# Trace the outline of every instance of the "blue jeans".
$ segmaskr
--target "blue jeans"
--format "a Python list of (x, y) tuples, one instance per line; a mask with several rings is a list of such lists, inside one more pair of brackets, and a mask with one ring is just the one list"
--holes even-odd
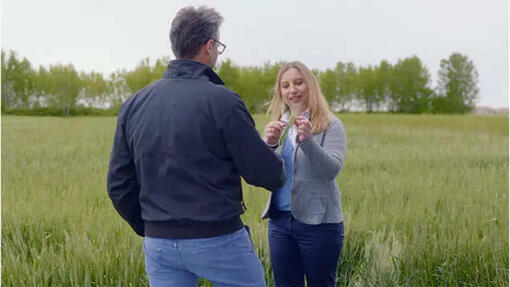
[(311, 225), (302, 223), (298, 221), (288, 212), (272, 211), (270, 214), (270, 219), (268, 227), (268, 232), (270, 255), (274, 278), (276, 287), (289, 286), (296, 287), (305, 286), (304, 281), (306, 275), (307, 286), (318, 286), (322, 287), (329, 286), (335, 286), (337, 268), (343, 243), (344, 233), (344, 228), (343, 223)]
[(196, 239), (173, 239), (144, 237), (143, 248), (145, 256), (145, 266), (150, 286), (154, 287), (165, 286), (197, 286), (200, 277), (207, 279), (215, 286), (265, 286), (264, 273), (262, 266), (255, 252), (248, 232), (243, 228), (235, 232), (215, 237)]

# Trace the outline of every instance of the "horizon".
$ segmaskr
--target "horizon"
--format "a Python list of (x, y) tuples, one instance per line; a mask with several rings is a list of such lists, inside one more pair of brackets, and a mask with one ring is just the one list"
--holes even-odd
[[(228, 46), (218, 63), (228, 58), (239, 67), (258, 66), (283, 61), (300, 60), (312, 69), (324, 70), (334, 67), (337, 62), (352, 62), (358, 67), (374, 66), (385, 60), (394, 65), (398, 60), (416, 55), (421, 60), (431, 76), (430, 87), (436, 87), (440, 61), (447, 58), (455, 51), (468, 57), (474, 64), (478, 72), (479, 101), (475, 105), (496, 108), (508, 107), (508, 3), (504, 1), (472, 1), (454, 0), (444, 3), (438, 0), (408, 2), (404, 0), (396, 0), (386, 3), (368, 1), (326, 1), (318, 4), (304, 1), (288, 2), (241, 3), (229, 1), (173, 1), (169, 3), (160, 0), (144, 4), (134, 1), (110, 1), (106, 3), (95, 1), (54, 1), (47, 3), (30, 0), (21, 1), (5, 0), (2, 4), (2, 50), (14, 50), (20, 58), (26, 57), (34, 67), (71, 63), (78, 71), (102, 73), (103, 77), (120, 70), (133, 70), (143, 59), (148, 58), (152, 62), (163, 57), (175, 58), (171, 52), (168, 34), (171, 21), (179, 9), (188, 5), (198, 6), (202, 3), (214, 8), (226, 19), (220, 28), (220, 39)], [(451, 21), (451, 15), (455, 15), (455, 21)]]

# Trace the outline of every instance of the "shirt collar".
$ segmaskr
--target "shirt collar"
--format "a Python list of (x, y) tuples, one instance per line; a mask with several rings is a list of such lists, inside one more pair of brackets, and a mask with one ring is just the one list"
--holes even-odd
[[(282, 115), (280, 119), (280, 121), (288, 123), (290, 115), (290, 110), (286, 110)], [(307, 109), (300, 115), (307, 118), (308, 119), (310, 119), (310, 114), (309, 109)]]

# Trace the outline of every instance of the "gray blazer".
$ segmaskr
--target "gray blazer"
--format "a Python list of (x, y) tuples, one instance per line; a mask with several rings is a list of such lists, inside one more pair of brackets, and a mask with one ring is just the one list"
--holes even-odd
[[(304, 141), (297, 144), (294, 153), (293, 175), (291, 189), (291, 214), (298, 220), (306, 224), (337, 223), (343, 222), (343, 215), (341, 209), (341, 205), (340, 190), (337, 184), (336, 179), (343, 165), (347, 146), (345, 132), (342, 122), (338, 118), (334, 117), (325, 131), (313, 135)], [(271, 192), (261, 218), (268, 218), (271, 207), (271, 201), (272, 194)]]

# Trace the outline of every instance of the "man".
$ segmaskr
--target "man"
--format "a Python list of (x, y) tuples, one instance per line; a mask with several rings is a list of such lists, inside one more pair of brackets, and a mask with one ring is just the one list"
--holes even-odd
[(248, 233), (240, 219), (243, 209), (240, 175), (250, 184), (274, 190), (283, 185), (285, 178), (282, 162), (263, 142), (254, 126), (254, 122), (239, 96), (223, 86), (223, 82), (212, 69), (219, 55), (226, 47), (219, 40), (219, 27), (223, 19), (214, 9), (186, 7), (180, 10), (173, 21), (170, 33), (172, 49), (177, 59), (172, 61), (162, 79), (140, 90), (122, 104), (119, 114), (109, 168), (107, 184), (108, 193), (117, 211), (131, 226), (137, 234), (144, 237), (144, 249), (146, 269), (151, 286), (196, 286), (200, 277), (206, 278), (216, 286), (265, 286), (262, 267), (256, 255)]

